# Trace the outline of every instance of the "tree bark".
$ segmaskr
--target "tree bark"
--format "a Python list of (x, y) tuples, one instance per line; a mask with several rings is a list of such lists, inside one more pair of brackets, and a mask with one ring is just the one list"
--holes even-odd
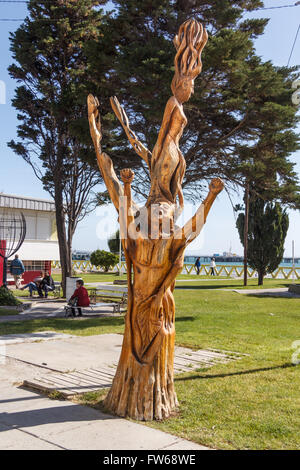
[(248, 237), (249, 217), (249, 183), (247, 180), (245, 187), (245, 211), (244, 232), (244, 286), (247, 286), (248, 282), (248, 277), (247, 273), (248, 265)]
[(258, 273), (258, 284), (259, 286), (263, 285), (264, 279), (264, 272), (259, 270)]
[[(167, 334), (161, 339), (160, 346), (152, 361), (148, 362), (141, 362), (134, 352), (134, 341), (132, 335), (138, 333), (132, 331), (131, 316), (131, 312), (127, 313), (125, 321), (125, 329), (122, 350), (116, 374), (110, 391), (104, 403), (105, 407), (116, 415), (124, 417), (128, 416), (135, 419), (147, 421), (155, 419), (161, 420), (170, 416), (176, 409), (178, 405), (177, 397), (175, 392), (173, 376), (175, 333), (174, 321), (175, 319), (175, 309), (172, 308), (173, 319), (171, 319), (172, 323)], [(146, 316), (150, 316), (150, 309), (142, 312)], [(134, 301), (132, 307), (134, 311), (138, 308), (135, 301)], [(164, 319), (171, 312), (164, 310)], [(168, 293), (172, 301), (174, 306), (173, 294)]]
[(62, 284), (63, 296), (67, 295), (66, 294), (66, 277), (69, 277), (71, 274), (71, 265), (69, 255), (69, 250), (66, 233), (66, 225), (64, 209), (63, 198), (63, 192), (60, 183), (55, 183), (55, 196), (56, 218), (57, 231), (59, 246), (60, 258), (62, 278)]

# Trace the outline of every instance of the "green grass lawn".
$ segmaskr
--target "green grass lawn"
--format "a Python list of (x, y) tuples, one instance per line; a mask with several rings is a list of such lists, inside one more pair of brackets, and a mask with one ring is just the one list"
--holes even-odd
[[(100, 272), (98, 273), (82, 273), (78, 274), (78, 277), (82, 278), (85, 283), (102, 282), (112, 282), (115, 280), (126, 280), (128, 275), (124, 274), (120, 276), (116, 274), (111, 272), (107, 273)], [(201, 280), (202, 279), (212, 279), (212, 276), (203, 275), (199, 276), (195, 275), (188, 275), (184, 274), (178, 276), (178, 279), (186, 280), (191, 279)], [(52, 278), (56, 281), (61, 281), (61, 274), (53, 274)], [(223, 276), (215, 276), (215, 279), (228, 279), (227, 277)]]
[[(85, 283), (98, 282), (112, 282), (115, 280), (126, 280), (126, 275), (122, 275), (120, 276), (116, 274), (112, 273), (105, 273), (101, 272), (99, 273), (79, 273), (77, 276), (83, 279)], [(61, 281), (61, 275), (59, 274), (53, 274), (52, 278), (53, 277), (54, 281)]]
[(6, 316), (15, 315), (19, 314), (19, 311), (16, 309), (9, 309), (2, 307), (0, 307), (0, 316)]
[[(240, 289), (244, 288), (242, 279), (237, 279), (220, 276), (214, 276), (200, 275), (202, 276), (182, 274), (177, 277), (177, 287), (183, 288), (200, 286), (204, 289), (218, 289), (216, 288)], [(108, 282), (112, 282), (117, 279), (126, 280), (126, 275), (118, 276), (113, 273), (89, 273), (77, 275), (83, 279), (85, 283)], [(264, 286), (257, 286), (257, 278), (250, 278), (248, 281), (248, 285), (245, 289), (261, 288), (288, 287), (292, 282), (292, 280), (276, 279), (264, 279)], [(53, 277), (55, 281), (61, 281), (61, 274), (54, 274)]]
[(220, 289), (218, 288), (227, 289), (258, 289), (281, 288), (288, 288), (292, 282), (291, 280), (277, 279), (265, 279), (263, 286), (258, 286), (257, 279), (248, 279), (248, 286), (244, 287), (243, 280), (239, 279), (225, 278), (217, 278), (214, 280), (210, 277), (206, 277), (205, 279), (201, 279), (197, 276), (186, 276), (185, 280), (180, 277), (177, 279), (176, 286), (177, 289), (206, 289)]
[[(243, 353), (248, 355), (236, 361), (176, 376), (175, 383), (180, 405), (180, 410), (177, 416), (162, 422), (149, 423), (148, 425), (210, 447), (224, 449), (300, 449), (300, 367), (291, 364), (293, 342), (300, 339), (300, 298), (278, 298), (241, 295), (234, 292), (204, 288), (201, 284), (185, 290), (177, 287), (175, 294), (177, 308), (176, 317), (177, 344), (197, 348), (213, 348)], [(0, 334), (48, 330), (83, 335), (88, 335), (113, 332), (118, 333), (122, 332), (124, 319), (120, 317), (80, 320), (50, 319), (0, 324)], [(103, 396), (103, 392), (97, 394), (88, 394), (82, 401), (96, 407)]]
[(82, 319), (78, 320), (59, 318), (47, 318), (43, 319), (41, 318), (34, 320), (29, 320), (22, 322), (10, 322), (0, 323), (0, 335), (28, 333), (46, 331), (55, 331), (61, 333), (71, 334), (81, 336), (98, 335), (108, 333), (123, 333), (124, 325), (124, 316), (113, 316), (115, 317)]

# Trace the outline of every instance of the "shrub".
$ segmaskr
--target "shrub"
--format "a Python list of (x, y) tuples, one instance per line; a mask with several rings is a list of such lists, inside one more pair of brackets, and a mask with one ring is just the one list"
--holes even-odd
[(0, 286), (0, 306), (17, 306), (21, 304), (21, 302), (15, 298), (11, 291), (6, 288), (2, 286), (1, 288)]
[(108, 252), (104, 250), (97, 250), (93, 252), (92, 251), (90, 258), (91, 264), (104, 269), (105, 272), (109, 272), (108, 271), (110, 267), (112, 268), (117, 264), (119, 260), (118, 256), (112, 253)]

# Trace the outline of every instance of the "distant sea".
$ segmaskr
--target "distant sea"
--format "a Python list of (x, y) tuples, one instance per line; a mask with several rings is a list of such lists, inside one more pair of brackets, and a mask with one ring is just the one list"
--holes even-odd
[[(215, 260), (217, 266), (239, 266), (243, 267), (243, 263), (241, 262), (218, 262), (217, 257)], [(280, 263), (279, 267), (283, 267), (292, 268), (294, 264), (290, 263)], [(300, 262), (295, 262), (295, 268), (300, 268)], [(201, 262), (201, 264), (205, 265), (210, 264), (209, 262)], [(185, 263), (188, 264), (194, 264), (192, 263)]]

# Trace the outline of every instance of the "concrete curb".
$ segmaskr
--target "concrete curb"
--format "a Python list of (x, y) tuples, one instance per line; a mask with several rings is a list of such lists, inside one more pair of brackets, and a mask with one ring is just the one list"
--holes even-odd
[(13, 310), (22, 311), (30, 309), (32, 307), (32, 303), (22, 303), (21, 305), (11, 306), (1, 305), (0, 308), (13, 311)]

